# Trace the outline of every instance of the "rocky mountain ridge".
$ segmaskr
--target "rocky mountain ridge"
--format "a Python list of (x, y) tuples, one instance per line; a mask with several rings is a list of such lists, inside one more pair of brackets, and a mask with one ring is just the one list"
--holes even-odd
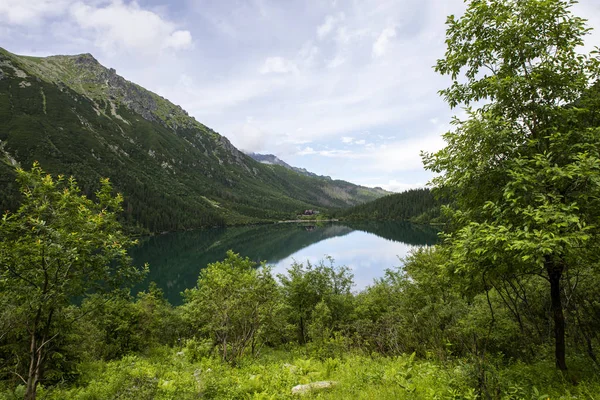
[(251, 152), (246, 152), (246, 154), (255, 160), (263, 164), (270, 165), (278, 165), (306, 176), (318, 177), (321, 178), (331, 180), (331, 177), (328, 176), (318, 175), (307, 170), (303, 168), (295, 167), (288, 164), (276, 156), (272, 154), (263, 154)]
[[(37, 57), (19, 56), (19, 61), (30, 71), (37, 76), (60, 87), (65, 86), (93, 101), (95, 112), (126, 121), (118, 114), (117, 110), (121, 104), (151, 122), (157, 122), (176, 131), (178, 129), (196, 129), (215, 138), (220, 145), (229, 151), (234, 159), (239, 163), (243, 163), (242, 153), (233, 146), (227, 138), (218, 134), (196, 120), (186, 112), (183, 108), (148, 90), (119, 76), (114, 68), (107, 68), (101, 65), (95, 57), (89, 53), (75, 55), (60, 55), (45, 57)], [(0, 48), (0, 63), (3, 55), (11, 54)], [(98, 102), (104, 102), (106, 106), (102, 107)], [(5, 57), (4, 62), (10, 59)]]
[(382, 196), (378, 191), (344, 182), (303, 175), (295, 171), (261, 164), (234, 147), (228, 139), (197, 121), (180, 107), (118, 75), (114, 69), (104, 67), (91, 55), (36, 57), (18, 56), (0, 48), (0, 186), (0, 210), (15, 207), (16, 195), (11, 172), (14, 165), (29, 166), (36, 159), (48, 173), (74, 175), (88, 194), (92, 194), (100, 177), (109, 177), (118, 191), (124, 192), (126, 220), (150, 232), (229, 224), (249, 223), (287, 218), (299, 210), (319, 208), (324, 210), (357, 204)]

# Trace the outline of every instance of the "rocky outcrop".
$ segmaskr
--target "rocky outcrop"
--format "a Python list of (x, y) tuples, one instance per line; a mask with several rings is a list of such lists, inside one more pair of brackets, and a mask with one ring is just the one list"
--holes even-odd
[(229, 156), (229, 161), (238, 165), (242, 166), (247, 171), (256, 175), (257, 173), (256, 169), (251, 169), (248, 164), (247, 155), (240, 151), (224, 136), (219, 136), (219, 146), (224, 149)]
[(66, 82), (69, 86), (74, 87), (85, 85), (97, 85), (99, 90), (84, 93), (93, 97), (105, 97), (93, 95), (103, 93), (109, 101), (121, 103), (147, 120), (155, 122), (161, 121), (156, 114), (158, 109), (158, 105), (156, 100), (151, 93), (119, 76), (114, 68), (106, 68), (99, 63), (91, 54), (87, 53), (73, 56), (63, 56), (49, 57), (47, 58), (59, 63), (71, 61), (76, 72), (70, 83)]
[(18, 62), (23, 64), (30, 70), (35, 71), (37, 75), (60, 86), (64, 85), (96, 102), (103, 101), (110, 103), (112, 107), (125, 106), (145, 119), (154, 122), (158, 122), (175, 130), (182, 128), (194, 128), (205, 131), (206, 127), (198, 122), (180, 107), (157, 95), (127, 80), (118, 74), (115, 69), (103, 67), (93, 55), (87, 53), (76, 55), (59, 55), (42, 58), (30, 57), (19, 57)]
[(313, 382), (308, 384), (298, 385), (292, 388), (292, 394), (298, 395), (302, 395), (307, 394), (316, 390), (328, 389), (333, 387), (338, 383), (334, 381), (320, 381), (318, 382)]

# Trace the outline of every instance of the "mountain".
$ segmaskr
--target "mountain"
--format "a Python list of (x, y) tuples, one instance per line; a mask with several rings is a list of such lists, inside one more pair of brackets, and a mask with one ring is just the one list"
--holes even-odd
[(327, 176), (320, 176), (305, 169), (291, 166), (276, 156), (272, 154), (262, 154), (249, 152), (245, 153), (255, 160), (263, 164), (272, 165), (278, 165), (306, 176), (325, 178), (326, 179), (331, 180), (331, 177)]
[(347, 207), (380, 197), (383, 191), (358, 186), (347, 182), (303, 175), (282, 167), (261, 164), (238, 150), (223, 136), (190, 117), (182, 108), (118, 75), (115, 70), (104, 67), (90, 54), (41, 58), (16, 55), (0, 48), (0, 211), (17, 207), (18, 194), (14, 179), (14, 166), (20, 165), (27, 168), (37, 159), (48, 173), (74, 175), (86, 194), (93, 195), (100, 177), (109, 177), (117, 190), (124, 194), (124, 220), (130, 226), (153, 232), (232, 224), (245, 224), (293, 217), (298, 211), (308, 208), (328, 210)]
[(335, 213), (335, 216), (343, 218), (346, 220), (365, 220), (369, 221), (378, 220), (396, 220), (411, 221), (423, 223), (430, 223), (435, 219), (440, 217), (440, 206), (448, 202), (437, 200), (428, 188), (422, 188), (420, 189), (412, 189), (399, 193), (391, 194), (363, 204), (341, 210)]

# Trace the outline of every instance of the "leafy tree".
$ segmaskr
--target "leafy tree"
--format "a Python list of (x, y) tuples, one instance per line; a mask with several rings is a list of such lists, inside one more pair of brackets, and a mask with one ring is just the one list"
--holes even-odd
[(450, 260), (457, 273), (466, 275), (474, 282), (482, 282), (482, 276), (491, 279), (508, 279), (528, 274), (537, 274), (548, 281), (554, 327), (556, 366), (565, 371), (565, 321), (561, 296), (564, 273), (581, 267), (577, 255), (597, 244), (598, 199), (600, 194), (600, 136), (597, 128), (589, 128), (577, 121), (588, 120), (589, 108), (567, 107), (585, 94), (600, 71), (598, 59), (576, 53), (588, 31), (583, 19), (573, 16), (570, 10), (575, 0), (471, 0), (462, 18), (449, 17), (447, 21), (447, 50), (444, 58), (437, 62), (436, 71), (453, 78), (452, 86), (440, 92), (452, 108), (461, 105), (484, 104), (476, 109), (467, 108), (468, 120), (454, 120), (455, 130), (444, 135), (448, 146), (436, 153), (423, 155), (426, 168), (443, 174), (433, 180), (434, 185), (453, 200), (452, 225), (447, 232), (445, 242), (451, 250)]
[(78, 345), (85, 349), (86, 357), (106, 360), (117, 359), (129, 354), (143, 351), (160, 344), (173, 345), (180, 336), (178, 330), (182, 325), (173, 307), (164, 299), (162, 291), (152, 282), (147, 292), (139, 292), (135, 298), (126, 293), (120, 296), (111, 296), (96, 294), (87, 297), (78, 309), (79, 319), (75, 332), (79, 336)]
[(200, 272), (196, 288), (186, 290), (183, 317), (199, 331), (209, 336), (220, 349), (223, 361), (235, 362), (244, 355), (249, 346), (253, 354), (256, 354), (265, 339), (265, 333), (277, 319), (279, 297), (277, 284), (268, 267), (263, 265), (259, 268), (248, 258), (243, 258), (229, 250), (224, 261), (210, 264)]
[(309, 262), (305, 264), (295, 262), (287, 271), (287, 275), (278, 275), (282, 286), (283, 300), (286, 305), (288, 318), (292, 324), (296, 326), (298, 342), (304, 344), (309, 339), (308, 328), (312, 321), (313, 313), (319, 303), (323, 302), (322, 309), (326, 306), (330, 315), (331, 329), (340, 329), (343, 323), (347, 320), (352, 309), (352, 297), (351, 289), (353, 285), (353, 276), (348, 268), (344, 266), (334, 266), (332, 258), (328, 258), (330, 264), (321, 263), (313, 265)]
[(327, 340), (330, 336), (331, 332), (332, 319), (330, 309), (324, 301), (320, 301), (315, 307), (312, 313), (311, 318), (312, 321), (308, 328), (309, 333), (313, 341), (319, 344), (321, 344)]
[[(398, 354), (415, 352), (419, 355), (436, 354), (440, 359), (444, 358), (450, 349), (448, 344), (458, 347), (462, 339), (457, 332), (457, 326), (466, 313), (466, 303), (443, 267), (445, 254), (439, 247), (414, 249), (403, 261), (403, 266), (396, 269), (386, 270), (384, 277), (378, 279), (369, 287), (357, 295), (356, 304), (356, 331), (363, 345), (371, 348), (383, 354)], [(453, 353), (458, 353), (456, 349), (452, 348)]]
[(17, 212), (5, 214), (0, 222), (0, 303), (10, 307), (11, 323), (2, 334), (9, 338), (27, 342), (28, 365), (24, 371), (19, 364), (19, 351), (15, 347), (15, 364), (13, 372), (26, 383), (26, 399), (35, 399), (38, 384), (44, 379), (45, 370), (54, 356), (53, 344), (59, 341), (69, 325), (75, 322), (68, 311), (72, 300), (89, 292), (109, 292), (140, 276), (142, 272), (131, 265), (127, 249), (135, 243), (122, 232), (117, 217), (122, 199), (120, 195), (113, 197), (109, 180), (102, 180), (100, 190), (96, 193), (97, 201), (92, 201), (81, 194), (74, 178), (66, 179), (60, 175), (57, 179), (45, 174), (35, 162), (31, 171), (17, 170), (23, 201)]

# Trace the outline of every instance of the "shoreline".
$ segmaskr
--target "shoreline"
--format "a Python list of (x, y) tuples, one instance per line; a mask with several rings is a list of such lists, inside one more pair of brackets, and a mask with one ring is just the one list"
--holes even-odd
[(286, 220), (274, 222), (277, 224), (286, 223), (298, 223), (317, 222), (338, 222), (341, 220), (337, 219), (324, 219), (316, 220), (318, 219), (310, 220), (305, 220), (299, 219), (301, 220)]

